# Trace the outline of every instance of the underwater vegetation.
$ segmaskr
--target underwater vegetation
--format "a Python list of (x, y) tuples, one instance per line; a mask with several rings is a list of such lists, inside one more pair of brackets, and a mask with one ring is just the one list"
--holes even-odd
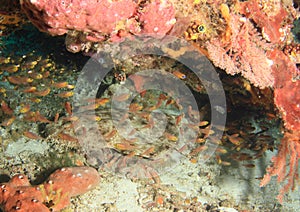
[[(89, 135), (88, 130), (77, 126), (81, 118), (97, 123), (97, 128), (105, 139), (107, 148), (102, 151), (108, 157), (101, 161), (97, 159), (99, 152), (92, 150), (87, 160), (70, 160), (70, 165), (81, 166), (85, 164), (101, 167), (105, 165), (108, 169), (123, 173), (132, 178), (147, 177), (158, 183), (160, 175), (155, 170), (147, 168), (138, 158), (144, 161), (155, 161), (158, 155), (176, 147), (180, 132), (176, 129), (179, 125), (184, 126), (183, 130), (197, 135), (196, 142), (176, 150), (188, 158), (191, 163), (197, 163), (199, 154), (207, 150), (205, 143), (208, 137), (219, 146), (213, 156), (219, 165), (230, 166), (229, 158), (238, 161), (247, 161), (244, 167), (253, 168), (252, 160), (262, 157), (265, 151), (278, 149), (277, 155), (272, 158), (272, 165), (268, 167), (260, 185), (266, 187), (272, 177), (277, 176), (278, 184), (283, 184), (277, 198), (281, 204), (287, 192), (296, 189), (299, 178), (300, 141), (300, 72), (298, 68), (300, 47), (295, 38), (299, 32), (294, 25), (299, 17), (298, 1), (288, 0), (276, 0), (272, 1), (258, 0), (241, 1), (237, 0), (148, 0), (142, 1), (128, 0), (106, 1), (86, 0), (37, 1), (20, 0), (20, 4), (14, 0), (12, 5), (3, 4), (7, 11), (0, 11), (0, 43), (1, 47), (0, 92), (1, 99), (0, 124), (2, 128), (9, 129), (12, 134), (9, 140), (17, 140), (23, 137), (28, 140), (45, 140), (51, 144), (55, 139), (59, 140), (62, 149), (71, 147), (78, 155), (80, 151), (78, 134), (91, 140), (98, 139)], [(151, 36), (159, 39), (169, 36), (177, 37), (188, 42), (213, 63), (223, 83), (227, 99), (228, 124), (221, 139), (214, 139), (214, 132), (210, 127), (210, 106), (206, 102), (208, 98), (204, 87), (188, 68), (164, 57), (151, 55), (137, 56), (124, 61), (115, 59), (113, 73), (107, 76), (95, 98), (86, 98), (81, 108), (72, 102), (75, 93), (74, 89), (80, 69), (89, 57), (83, 56), (105, 51), (114, 56), (122, 53), (122, 42), (128, 40), (141, 39), (144, 35), (151, 49)], [(156, 84), (145, 76), (139, 75), (130, 76), (142, 69), (151, 69), (165, 62), (165, 71), (187, 84), (197, 98), (202, 120), (189, 124), (186, 119), (197, 120), (197, 111), (190, 106), (185, 107), (184, 100), (174, 98), (166, 92), (144, 91), (143, 87)], [(145, 139), (128, 139), (119, 134), (113, 122), (107, 121), (110, 108), (114, 101), (123, 106), (128, 99), (132, 99), (128, 112), (115, 114), (119, 121), (126, 128), (128, 119), (134, 120), (135, 129), (127, 132), (129, 137), (139, 131), (151, 136), (151, 130), (159, 131), (162, 126), (153, 112), (164, 112), (169, 123), (159, 140), (161, 145), (156, 145)], [(166, 52), (175, 59), (190, 53), (188, 48), (176, 44), (161, 48), (161, 52)], [(132, 89), (141, 94), (133, 98), (125, 93), (113, 94), (126, 80), (130, 81)], [(41, 37), (29, 22), (41, 31), (48, 33)], [(126, 163), (136, 164), (136, 168), (128, 171)], [(52, 188), (42, 189), (42, 196), (48, 195)], [(276, 133), (272, 131), (274, 125), (281, 129)], [(16, 130), (17, 123), (25, 127)], [(55, 204), (47, 207), (55, 207), (57, 198), (53, 196)], [(168, 82), (163, 85), (170, 88), (172, 84)], [(158, 161), (157, 166), (163, 166), (164, 162)], [(54, 48), (62, 50), (52, 54)], [(3, 148), (10, 144), (2, 142)], [(61, 36), (56, 40), (50, 36)], [(9, 98), (15, 95), (23, 98)], [(187, 108), (184, 114), (182, 108)], [(280, 143), (275, 142), (280, 137)], [(59, 195), (65, 195), (59, 190)], [(248, 150), (254, 151), (249, 155)]]

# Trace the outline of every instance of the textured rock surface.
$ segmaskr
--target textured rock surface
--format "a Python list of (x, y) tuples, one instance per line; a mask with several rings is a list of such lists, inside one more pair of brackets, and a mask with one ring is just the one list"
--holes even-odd
[(109, 39), (112, 41), (118, 41), (119, 38), (128, 36), (132, 34), (140, 34), (149, 33), (159, 35), (165, 35), (172, 27), (175, 23), (175, 10), (172, 5), (168, 0), (160, 1), (158, 0), (147, 3), (139, 4), (132, 0), (116, 0), (118, 1), (104, 0), (100, 1), (94, 0), (57, 0), (53, 1), (39, 0), (32, 1), (28, 0), (21, 0), (22, 8), (33, 24), (42, 31), (50, 33), (52, 35), (62, 35), (67, 33), (76, 34), (80, 33), (79, 39), (83, 41), (88, 41), (97, 42)]
[(66, 207), (70, 204), (70, 198), (84, 193), (94, 188), (99, 183), (100, 177), (98, 173), (95, 169), (88, 167), (74, 167), (70, 168), (61, 168), (50, 175), (47, 181), (42, 184), (34, 186), (31, 185), (28, 179), (25, 175), (16, 175), (7, 183), (2, 183), (0, 186), (0, 203), (1, 207), (5, 212), (20, 211), (38, 211), (36, 212), (58, 211)]

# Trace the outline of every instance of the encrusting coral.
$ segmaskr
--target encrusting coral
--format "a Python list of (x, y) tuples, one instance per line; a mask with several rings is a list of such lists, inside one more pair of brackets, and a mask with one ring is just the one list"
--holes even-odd
[[(278, 50), (275, 50), (269, 53), (269, 57), (273, 60), (275, 65), (272, 66), (272, 72), (275, 78), (274, 93), (274, 100), (280, 112), (285, 125), (286, 130), (282, 139), (278, 155), (272, 158), (273, 165), (267, 169), (267, 173), (261, 183), (261, 186), (265, 186), (269, 181), (271, 176), (278, 176), (278, 183), (282, 182), (286, 179), (288, 180), (286, 185), (281, 189), (277, 198), (282, 204), (284, 194), (290, 189), (294, 190), (296, 186), (295, 183), (299, 177), (298, 167), (300, 156), (300, 133), (299, 135), (300, 127), (300, 97), (299, 93), (300, 89), (300, 80), (295, 80), (295, 78), (299, 72), (295, 64), (282, 52)], [(289, 159), (289, 172), (287, 175), (287, 164), (286, 164)]]
[(100, 176), (96, 170), (90, 167), (68, 167), (57, 170), (49, 176), (48, 180), (41, 184), (32, 186), (26, 176), (21, 174), (14, 176), (9, 182), (0, 184), (0, 206), (5, 212), (22, 211), (40, 212), (59, 211), (70, 204), (70, 198), (84, 193), (92, 189), (97, 186), (100, 180)]
[(21, 6), (33, 24), (38, 27), (41, 31), (47, 32), (53, 35), (59, 35), (68, 34), (69, 39), (66, 41), (68, 50), (72, 52), (78, 52), (85, 48), (82, 44), (88, 42), (98, 42), (107, 40), (114, 41), (120, 41), (122, 37), (127, 37), (131, 35), (144, 34), (165, 35), (172, 27), (176, 23), (174, 6), (167, 0), (162, 1), (158, 0), (138, 5), (134, 0), (124, 0), (112, 1), (108, 0), (100, 1), (93, 0), (57, 1), (47, 1), (43, 0), (35, 1), (21, 0)]

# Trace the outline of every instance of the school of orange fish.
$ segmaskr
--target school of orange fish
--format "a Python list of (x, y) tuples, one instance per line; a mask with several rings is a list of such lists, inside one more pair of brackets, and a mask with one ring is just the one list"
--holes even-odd
[[(73, 142), (78, 142), (73, 128), (75, 123), (78, 119), (72, 112), (72, 105), (71, 101), (73, 96), (74, 82), (61, 81), (59, 74), (68, 71), (63, 68), (56, 67), (55, 62), (49, 58), (43, 58), (33, 54), (18, 58), (4, 57), (0, 58), (2, 76), (0, 92), (1, 98), (1, 114), (0, 118), (1, 126), (5, 128), (9, 128), (20, 123), (25, 123), (21, 129), (23, 136), (29, 139), (45, 139), (39, 132), (31, 130), (30, 123), (42, 123), (57, 126), (62, 125), (63, 127), (51, 136), (62, 141)], [(162, 147), (167, 148), (175, 145), (178, 140), (178, 133), (174, 128), (178, 127), (185, 115), (191, 118), (196, 111), (191, 108), (187, 108), (187, 114), (181, 113), (174, 115), (170, 115), (169, 120), (173, 126), (166, 130), (161, 139), (164, 143), (160, 143), (156, 145), (145, 145), (136, 139), (127, 140), (120, 136), (114, 126), (109, 126), (103, 127), (107, 122), (107, 110), (109, 109), (111, 97), (106, 96), (92, 100), (86, 100), (87, 104), (81, 108), (92, 113), (85, 113), (85, 118), (99, 123), (99, 128), (107, 142), (108, 147), (112, 148), (124, 155), (137, 157), (150, 158), (158, 154)], [(259, 129), (249, 122), (244, 120), (241, 125), (241, 121), (229, 122), (227, 126), (222, 140), (212, 141), (221, 146), (216, 149), (215, 156), (217, 163), (224, 165), (230, 165), (232, 159), (239, 161), (251, 161), (243, 164), (251, 169), (254, 165), (251, 160), (261, 157), (266, 150), (274, 148), (274, 140), (271, 135), (266, 134), (265, 123), (260, 124)], [(169, 108), (180, 111), (181, 107), (179, 101), (166, 94), (162, 93), (157, 94), (150, 91), (145, 91), (140, 93), (139, 98), (134, 99), (129, 107), (128, 113), (122, 114), (121, 121), (135, 116), (139, 117), (138, 126), (134, 131), (147, 128), (152, 129), (154, 124), (151, 112), (158, 109)], [(198, 131), (198, 136), (194, 143), (193, 147), (187, 155), (191, 162), (196, 163), (198, 154), (206, 150), (208, 146), (205, 146), (206, 138), (214, 133), (210, 128), (209, 120), (203, 120), (194, 126), (187, 126)], [(113, 100), (121, 102), (125, 101), (131, 96), (127, 94), (116, 96)], [(184, 81), (187, 76), (178, 70), (174, 70), (173, 75)], [(56, 112), (51, 110), (52, 105), (47, 108), (50, 99), (59, 106)], [(276, 119), (271, 114), (265, 119)], [(242, 150), (249, 150), (253, 153), (246, 153)], [(142, 83), (135, 80), (135, 84)], [(178, 151), (183, 151), (184, 147)]]

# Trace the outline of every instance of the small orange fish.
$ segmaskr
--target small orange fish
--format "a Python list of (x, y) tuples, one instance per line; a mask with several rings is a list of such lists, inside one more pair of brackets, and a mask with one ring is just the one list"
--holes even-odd
[(69, 84), (65, 87), (69, 89), (74, 89), (75, 85), (71, 85)]
[(50, 123), (52, 122), (48, 120), (48, 119), (41, 115), (39, 111), (38, 110), (35, 114), (37, 122), (38, 121), (44, 123)]
[(29, 131), (26, 131), (22, 134), (28, 138), (33, 139), (41, 139), (43, 138), (38, 135), (34, 133)]
[(148, 156), (154, 152), (155, 148), (156, 147), (151, 147), (149, 148), (140, 155), (144, 156)]
[(12, 115), (13, 113), (13, 111), (3, 99), (1, 103), (1, 108), (4, 113), (8, 115)]
[(52, 83), (52, 86), (56, 88), (64, 88), (68, 86), (68, 82), (64, 81), (65, 82), (56, 82)]
[(32, 122), (36, 122), (37, 121), (36, 118), (36, 113), (32, 111), (27, 112), (29, 113), (25, 113), (24, 118), (24, 120)]
[(220, 155), (216, 155), (216, 160), (218, 164), (221, 164), (222, 163), (222, 159), (221, 159)]
[(202, 143), (206, 142), (206, 139), (202, 138), (197, 138), (196, 141), (196, 143)]
[(15, 121), (16, 117), (14, 116), (11, 117), (5, 120), (1, 123), (1, 127), (2, 126), (6, 127), (9, 126)]
[(36, 103), (40, 103), (42, 100), (39, 98), (29, 98), (32, 102)]
[(122, 142), (129, 143), (135, 143), (140, 139), (136, 138), (133, 138), (127, 139), (124, 138), (123, 137)]
[(216, 149), (216, 152), (224, 154), (228, 153), (227, 152), (227, 150), (223, 148), (219, 147)]
[(182, 109), (183, 111), (183, 107), (180, 103), (180, 99), (176, 99), (175, 101), (175, 105), (174, 105), (177, 109), (181, 111)]
[(157, 185), (161, 185), (161, 180), (157, 172), (153, 169), (147, 169), (148, 174), (148, 178), (153, 180), (155, 184), (156, 183)]
[(178, 78), (181, 79), (186, 79), (186, 75), (182, 73), (179, 71), (174, 71), (173, 74), (174, 75)]
[(39, 73), (31, 72), (29, 74), (31, 78), (38, 80), (38, 79), (42, 79), (43, 77), (43, 75)]
[(45, 64), (44, 67), (46, 68), (48, 68), (54, 65), (50, 62), (50, 63)]
[(188, 155), (193, 156), (197, 154), (202, 151), (204, 151), (209, 148), (208, 147), (207, 145), (203, 145), (201, 146), (200, 146), (193, 150), (193, 151)]
[(178, 126), (179, 125), (181, 121), (184, 116), (184, 113), (182, 113), (182, 114), (177, 116), (176, 118), (175, 125)]
[(137, 148), (132, 144), (126, 143), (116, 143), (115, 146), (116, 149), (123, 151), (131, 151)]
[(28, 61), (23, 64), (22, 65), (22, 70), (30, 69), (34, 69), (34, 68), (37, 64), (39, 62), (35, 61)]
[(190, 161), (191, 163), (195, 164), (199, 161), (195, 158), (191, 158)]
[(83, 111), (94, 110), (100, 107), (101, 105), (102, 107), (105, 103), (104, 101), (102, 102), (98, 101), (100, 102), (94, 102), (96, 103), (89, 104), (85, 106), (80, 107), (80, 111)]
[(231, 154), (233, 155), (229, 156), (235, 160), (240, 161), (250, 160), (254, 158), (250, 155), (246, 153), (240, 153), (238, 154)]
[(167, 140), (171, 141), (175, 141), (174, 142), (178, 140), (177, 136), (173, 135), (169, 133), (165, 132), (164, 134), (167, 139)]
[(143, 90), (138, 93), (140, 93), (140, 97), (143, 98), (144, 98), (147, 92), (147, 90)]
[(43, 78), (48, 78), (50, 76), (50, 72), (48, 71), (47, 71), (42, 74), (43, 76)]
[(56, 113), (54, 119), (54, 123), (57, 123), (59, 118), (59, 113)]
[(162, 104), (164, 100), (160, 99), (158, 99), (158, 101), (156, 105), (154, 106), (157, 108), (159, 108)]
[(37, 91), (33, 92), (34, 95), (43, 97), (44, 96), (48, 95), (50, 93), (51, 89), (49, 87), (43, 90), (39, 91)]
[(28, 77), (14, 76), (8, 76), (7, 78), (10, 83), (18, 85), (24, 84), (23, 85), (33, 82), (33, 79)]
[(32, 87), (28, 87), (23, 90), (24, 93), (32, 93), (36, 91), (38, 89), (34, 86), (30, 86)]
[(212, 130), (211, 131), (211, 126), (209, 125), (203, 129), (200, 129), (200, 132), (205, 135), (211, 135), (215, 132)]
[(199, 125), (199, 127), (207, 126), (209, 123), (208, 121), (200, 121), (198, 125)]
[(66, 112), (69, 114), (67, 115), (72, 115), (72, 107), (70, 102), (65, 102), (64, 107), (65, 105)]
[(226, 161), (221, 161), (221, 165), (228, 166), (232, 165), (231, 164), (230, 162)]
[(175, 102), (175, 100), (173, 99), (169, 99), (168, 101), (167, 99), (166, 106), (176, 103)]
[(152, 106), (144, 109), (147, 111), (153, 111), (157, 109), (156, 105)]
[(93, 103), (91, 104), (87, 104), (89, 105), (82, 106), (79, 108), (81, 112), (84, 111), (88, 111), (95, 110), (97, 108), (97, 104)]
[(72, 142), (78, 142), (78, 139), (77, 138), (65, 133), (59, 133), (58, 136), (60, 138), (63, 140), (69, 141)]
[(104, 137), (106, 140), (109, 140), (114, 137), (114, 135), (118, 134), (117, 133), (117, 130), (115, 129), (105, 134)]
[(109, 98), (101, 98), (99, 99), (95, 99), (96, 108), (100, 108), (98, 107), (103, 106), (107, 104), (110, 100)]
[(0, 57), (0, 63), (6, 64), (10, 62), (11, 58), (9, 57)]
[(233, 134), (231, 135), (227, 135), (228, 140), (233, 144), (237, 146), (241, 144), (241, 138), (239, 138), (239, 134)]
[(267, 116), (269, 120), (275, 119), (276, 118), (276, 114), (270, 113), (266, 113)]
[(7, 96), (6, 91), (6, 89), (4, 88), (0, 88), (0, 94), (1, 92), (3, 96), (6, 97)]
[(89, 114), (85, 114), (81, 116), (82, 118), (92, 121), (100, 121), (101, 119), (101, 117), (96, 115)]
[(133, 113), (139, 111), (143, 109), (143, 106), (138, 104), (139, 103), (131, 103), (129, 107), (129, 112)]
[(160, 100), (167, 100), (169, 98), (164, 94), (160, 94), (159, 97)]
[(133, 151), (130, 152), (130, 153), (126, 155), (126, 158), (131, 158), (135, 156), (137, 154)]
[(62, 98), (66, 98), (70, 97), (74, 95), (74, 92), (72, 91), (67, 91), (63, 92), (55, 95)]
[(46, 64), (50, 62), (50, 59), (48, 58), (46, 59), (40, 60), (38, 64), (42, 67), (45, 67)]
[(26, 113), (30, 111), (30, 105), (29, 104), (23, 105), (25, 104), (21, 105), (21, 107), (19, 111), (21, 113)]
[(3, 69), (10, 73), (14, 73), (18, 71), (20, 66), (21, 65), (8, 65), (10, 66), (3, 67)]
[(154, 120), (151, 114), (147, 114), (149, 115), (145, 117), (147, 119), (148, 123), (149, 124), (147, 124), (142, 128), (147, 128), (152, 129), (153, 128), (155, 123), (154, 124)]

